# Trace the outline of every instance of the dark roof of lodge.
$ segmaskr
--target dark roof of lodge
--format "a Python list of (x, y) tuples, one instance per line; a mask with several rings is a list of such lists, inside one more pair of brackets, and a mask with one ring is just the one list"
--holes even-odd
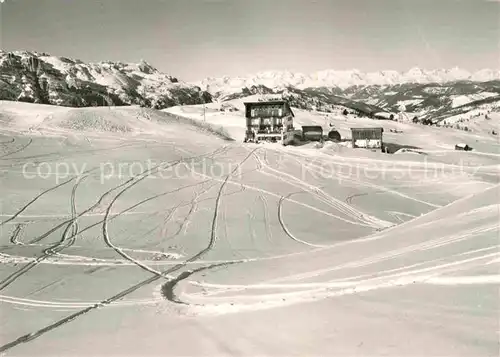
[(364, 127), (362, 128), (349, 128), (352, 130), (367, 130), (365, 131), (374, 130), (379, 130), (383, 131), (383, 127)]
[(323, 130), (322, 126), (318, 125), (302, 125), (301, 127), (306, 130), (309, 129), (314, 129)]
[(248, 102), (244, 102), (245, 106), (248, 105), (267, 105), (284, 104), (288, 104), (288, 102), (284, 100), (272, 100), (270, 101), (266, 101)]

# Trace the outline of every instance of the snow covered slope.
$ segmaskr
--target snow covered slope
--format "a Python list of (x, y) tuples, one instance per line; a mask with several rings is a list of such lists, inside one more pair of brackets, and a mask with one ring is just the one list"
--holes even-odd
[[(222, 114), (213, 104), (207, 105), (205, 124), (199, 106), (177, 107), (162, 111), (135, 108), (66, 108), (0, 101), (0, 248), (0, 353), (16, 356), (91, 355), (180, 356), (384, 355), (388, 356), (423, 355), (492, 356), (498, 352), (499, 226), (499, 145), (497, 137), (449, 129), (384, 122), (404, 133), (387, 132), (387, 140), (426, 144), (425, 154), (406, 153), (393, 155), (332, 145), (289, 147), (247, 144), (227, 140), (208, 129), (213, 120), (239, 125), (244, 117), (238, 111)], [(352, 125), (378, 125), (375, 120), (334, 115), (330, 119), (342, 133)], [(297, 122), (324, 122), (325, 114), (296, 110)], [(474, 152), (456, 152), (451, 145), (457, 140), (473, 142)], [(176, 111), (193, 119), (185, 120), (165, 112)], [(233, 100), (234, 107), (241, 108), (241, 101)], [(128, 130), (113, 130), (119, 124)]]
[[(497, 152), (499, 148), (493, 143), (498, 143), (499, 136), (492, 133), (500, 126), (500, 116), (494, 112), (489, 113), (486, 120), (484, 114), (490, 111), (484, 108), (482, 117), (472, 117), (472, 111), (470, 116), (459, 116), (447, 126), (435, 127), (416, 125), (406, 122), (401, 122), (386, 120), (374, 120), (358, 116), (357, 112), (343, 106), (333, 106), (330, 113), (293, 108), (295, 114), (294, 123), (299, 130), (301, 125), (322, 125), (325, 134), (331, 129), (330, 125), (340, 132), (343, 138), (349, 138), (351, 134), (350, 127), (384, 127), (384, 141), (404, 145), (416, 146), (425, 150), (439, 150), (444, 149), (453, 150), (456, 143), (461, 142), (467, 142), (472, 146), (481, 148), (483, 142), (494, 144), (486, 146)], [(224, 130), (235, 140), (241, 142), (244, 137), (245, 126), (244, 107), (244, 102), (257, 100), (262, 96), (256, 95), (231, 100), (222, 103), (234, 106), (239, 111), (231, 112), (221, 111), (221, 103), (212, 103), (205, 105), (205, 111), (203, 105), (179, 106), (168, 108), (163, 111), (184, 117), (214, 125), (219, 130)], [(346, 108), (349, 113), (344, 115)], [(468, 125), (468, 131), (463, 130)]]
[(21, 101), (68, 106), (106, 106), (132, 104), (141, 105), (156, 108), (163, 108), (174, 105), (203, 103), (203, 98), (210, 102), (210, 96), (198, 87), (179, 81), (178, 79), (160, 72), (145, 61), (138, 64), (130, 64), (118, 62), (107, 62), (86, 64), (81, 61), (62, 57), (57, 57), (42, 53), (22, 51), (8, 52), (0, 51), (0, 99), (7, 100)]
[[(3, 131), (15, 134), (41, 136), (67, 136), (82, 135), (87, 138), (96, 138), (101, 139), (107, 137), (123, 140), (132, 139), (176, 135), (180, 131), (184, 131), (188, 134), (202, 132), (219, 137), (226, 141), (232, 139), (209, 125), (205, 125), (199, 121), (188, 120), (184, 117), (177, 117), (161, 111), (135, 106), (75, 108), (4, 101), (0, 101), (0, 125)], [(194, 141), (194, 137), (189, 137)]]
[(354, 100), (368, 103), (396, 113), (402, 111), (419, 118), (428, 118), (438, 121), (457, 113), (479, 108), (484, 109), (488, 107), (492, 110), (500, 110), (500, 80), (491, 82), (453, 82), (441, 84), (408, 84), (393, 86), (372, 86), (364, 88), (353, 87), (346, 91), (345, 95)]

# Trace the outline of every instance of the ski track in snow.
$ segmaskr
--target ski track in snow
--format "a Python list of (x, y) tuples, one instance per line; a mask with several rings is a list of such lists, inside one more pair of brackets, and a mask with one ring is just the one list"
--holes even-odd
[[(354, 289), (330, 294), (319, 294), (323, 297), (328, 296), (336, 296), (363, 291), (368, 291), (380, 288), (406, 285), (410, 283), (429, 281), (435, 284), (446, 281), (451, 281), (447, 284), (498, 284), (498, 276), (494, 275), (479, 278), (475, 280), (471, 278), (445, 280), (446, 277), (439, 279), (420, 274), (419, 270), (411, 271), (390, 276), (389, 280), (378, 285), (366, 285), (365, 281), (354, 282), (326, 283), (327, 287), (336, 286), (354, 286)], [(477, 234), (498, 231), (497, 223), (493, 225), (467, 231), (458, 236), (445, 237), (408, 247), (378, 256), (337, 267), (335, 269), (345, 269), (370, 265), (393, 259), (404, 254), (410, 254), (414, 252), (438, 248), (444, 245), (450, 244), (473, 238)], [(236, 308), (238, 299), (245, 300), (246, 296), (237, 296), (227, 299), (232, 301), (226, 305), (220, 302), (212, 306), (213, 311), (207, 306), (211, 304), (202, 298), (202, 304), (194, 304), (196, 313), (200, 313), (209, 311), (223, 313), (233, 312), (280, 306), (283, 301), (287, 300), (287, 304), (291, 303), (288, 295), (278, 294), (277, 298), (280, 302), (276, 304), (268, 303), (274, 295), (267, 295), (257, 296), (256, 299), (260, 299), (259, 304), (243, 304)], [(280, 209), (278, 215), (283, 228), (289, 237), (298, 242), (315, 247), (317, 246), (299, 239), (289, 232), (282, 220)], [(293, 293), (298, 296), (296, 303), (307, 301), (313, 296), (306, 297), (310, 292)], [(494, 258), (498, 253), (491, 254), (471, 259), (473, 261)], [(211, 284), (194, 284), (204, 288), (203, 296), (214, 295), (206, 290)], [(256, 154), (255, 156), (258, 162), (258, 171), (264, 170), (265, 166)], [(452, 263), (441, 267), (458, 266), (471, 260)], [(238, 286), (238, 290), (252, 289), (250, 285)], [(401, 280), (400, 276), (408, 276), (414, 276), (413, 280)], [(291, 284), (290, 288), (295, 289), (304, 287), (300, 284)], [(231, 285), (219, 285), (224, 290), (231, 289)], [(313, 272), (308, 275), (314, 276), (324, 273), (324, 272)], [(442, 266), (438, 266), (426, 270), (437, 270)], [(282, 284), (278, 286), (274, 285), (273, 288), (283, 288)], [(183, 297), (189, 297), (189, 294), (184, 293)], [(281, 197), (280, 202), (287, 197)], [(402, 214), (396, 212), (392, 214)], [(313, 294), (317, 299), (317, 294)]]
[[(196, 261), (213, 249), (217, 240), (217, 232), (218, 213), (224, 189), (230, 177), (236, 169), (231, 174), (227, 176), (220, 186), (218, 193), (215, 199), (215, 206), (210, 237), (208, 245), (190, 258), (180, 262), (176, 265), (162, 272), (154, 270), (129, 256), (112, 244), (107, 233), (107, 215), (103, 221), (103, 234), (105, 242), (126, 259), (130, 261), (141, 268), (154, 273), (153, 277), (147, 279), (130, 287), (111, 297), (84, 308), (71, 315), (45, 327), (35, 332), (22, 336), (15, 340), (0, 347), (0, 353), (12, 348), (21, 343), (25, 343), (41, 336), (46, 333), (67, 323), (95, 309), (98, 309), (113, 303), (119, 300), (142, 287), (150, 284), (160, 278), (170, 279), (170, 274), (183, 268), (188, 263)], [(129, 188), (134, 186), (140, 182), (144, 175), (150, 174), (152, 170), (148, 170), (148, 172), (143, 172), (138, 180), (131, 179), (113, 189), (124, 186), (126, 187), (118, 193), (108, 206), (108, 213), (116, 198)], [(13, 282), (23, 274), (27, 270), (23, 268), (1, 283), (0, 288), (1, 289)], [(48, 253), (25, 266), (30, 269), (38, 264), (38, 262), (48, 257)], [(241, 161), (238, 166), (240, 166), (251, 157), (252, 152)], [(227, 148), (224, 147), (213, 152), (212, 155), (219, 153)], [(103, 196), (100, 197), (99, 204)], [(73, 237), (64, 237), (70, 239)], [(179, 162), (185, 161), (181, 159)], [(202, 156), (207, 157), (207, 155)]]

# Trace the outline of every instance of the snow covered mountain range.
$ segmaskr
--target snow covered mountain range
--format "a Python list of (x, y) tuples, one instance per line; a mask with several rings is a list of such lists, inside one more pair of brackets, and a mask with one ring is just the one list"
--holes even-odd
[(270, 71), (244, 77), (233, 77), (209, 78), (195, 83), (210, 93), (215, 100), (223, 101), (253, 94), (261, 94), (278, 93), (298, 107), (304, 109), (318, 109), (322, 111), (331, 111), (333, 105), (341, 105), (357, 111), (361, 115), (371, 116), (378, 112), (392, 113), (407, 112), (420, 118), (434, 118), (438, 120), (474, 109), (497, 110), (500, 106), (500, 70), (486, 69), (473, 73), (457, 68), (449, 70), (425, 70), (414, 68), (407, 72), (385, 71), (373, 73), (364, 73), (356, 70), (348, 71), (323, 71), (308, 75), (294, 73), (286, 71)]
[(139, 105), (159, 109), (180, 105), (198, 104), (215, 101), (220, 102), (257, 94), (280, 94), (291, 102), (292, 106), (307, 110), (332, 111), (338, 110), (339, 106), (347, 108), (362, 116), (372, 116), (377, 113), (397, 113), (403, 111), (420, 118), (434, 118), (440, 119), (474, 110), (496, 110), (500, 108), (500, 70), (485, 69), (473, 73), (457, 68), (446, 70), (426, 70), (415, 68), (403, 73), (392, 71), (365, 73), (357, 70), (343, 71), (326, 70), (307, 75), (288, 71), (269, 71), (243, 77), (207, 78), (198, 82), (188, 83), (161, 72), (145, 61), (135, 64), (115, 62), (85, 63), (79, 60), (52, 56), (45, 53), (22, 51), (7, 52), (0, 50), (0, 100), (22, 101), (67, 106)]
[(398, 85), (411, 83), (418, 84), (424, 84), (435, 83), (440, 84), (461, 81), (483, 82), (500, 80), (500, 70), (485, 69), (472, 73), (456, 67), (451, 69), (426, 70), (418, 68), (413, 68), (406, 72), (399, 72), (390, 70), (368, 73), (357, 70), (340, 71), (330, 70), (321, 71), (310, 74), (295, 73), (288, 71), (267, 71), (244, 77), (230, 77), (226, 76), (218, 78), (210, 77), (196, 83), (204, 89), (208, 87), (211, 92), (223, 92), (228, 93), (239, 88), (263, 85), (270, 88), (276, 88), (295, 87), (301, 89), (327, 87), (336, 87), (344, 90), (352, 86), (393, 85)]
[(77, 106), (141, 105), (160, 109), (176, 105), (191, 104), (196, 104), (211, 100), (210, 95), (196, 86), (180, 81), (176, 78), (160, 72), (145, 61), (138, 64), (130, 64), (118, 62), (85, 63), (81, 61), (62, 57), (57, 57), (44, 53), (21, 51), (8, 52), (0, 51), (0, 99), (67, 106)]

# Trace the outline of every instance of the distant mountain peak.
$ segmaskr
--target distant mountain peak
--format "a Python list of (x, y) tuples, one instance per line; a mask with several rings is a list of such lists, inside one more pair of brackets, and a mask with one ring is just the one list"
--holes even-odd
[[(200, 88), (180, 81), (176, 78), (161, 72), (143, 59), (137, 63), (126, 63), (119, 61), (104, 61), (96, 63), (85, 63), (79, 60), (55, 56), (34, 51), (0, 51), (0, 100), (11, 100), (60, 105), (77, 106), (102, 105), (136, 105), (149, 106), (155, 108), (164, 108), (176, 105), (202, 103)], [(204, 92), (204, 98), (210, 98), (209, 94)]]
[(307, 75), (299, 72), (281, 71), (263, 71), (247, 76), (225, 76), (217, 78), (213, 77), (206, 78), (200, 82), (205, 86), (209, 85), (211, 89), (220, 92), (229, 92), (254, 85), (263, 85), (272, 89), (290, 86), (303, 89), (308, 88), (319, 88), (323, 87), (344, 89), (354, 86), (383, 85), (388, 85), (418, 83), (437, 83), (441, 84), (459, 81), (473, 81), (483, 82), (500, 79), (500, 70), (485, 69), (472, 73), (456, 66), (449, 69), (442, 69), (428, 70), (415, 66), (406, 71), (382, 70), (375, 72), (364, 72), (357, 69), (341, 70), (325, 69)]
[(143, 59), (141, 59), (138, 65), (138, 66), (141, 71), (142, 72), (148, 74), (159, 73), (159, 71), (154, 67), (146, 61)]

